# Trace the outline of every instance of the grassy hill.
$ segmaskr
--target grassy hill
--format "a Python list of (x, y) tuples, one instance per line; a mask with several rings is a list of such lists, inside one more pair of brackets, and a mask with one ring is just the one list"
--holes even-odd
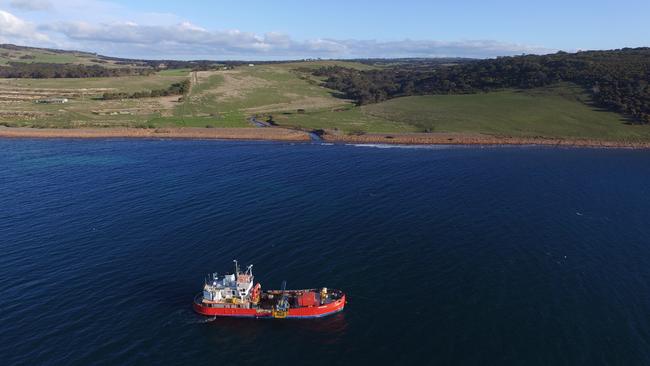
[(0, 44), (0, 66), (10, 64), (11, 62), (26, 63), (43, 63), (66, 64), (95, 65), (106, 67), (125, 67), (118, 64), (119, 59), (110, 59), (103, 56), (92, 53), (76, 51), (71, 51), (37, 48), (18, 46), (7, 44)]
[(625, 139), (650, 139), (650, 126), (634, 125), (617, 113), (606, 111), (593, 107), (589, 98), (578, 86), (567, 84), (560, 84), (542, 88), (463, 95), (418, 96), (393, 99), (386, 102), (366, 106), (362, 108), (365, 114), (410, 125), (421, 131), (440, 132), (475, 132), (493, 135), (502, 135), (520, 137), (562, 137), (618, 140)]
[(587, 94), (579, 87), (569, 84), (560, 84), (548, 87), (522, 90), (511, 90), (478, 94), (419, 96), (397, 98), (385, 102), (358, 107), (350, 107), (342, 111), (323, 110), (302, 114), (279, 115), (279, 121), (286, 126), (299, 125), (305, 128), (317, 128), (334, 129), (344, 133), (436, 132), (475, 133), (504, 136), (525, 137), (584, 138), (620, 141), (650, 140), (650, 126), (631, 124), (620, 115), (593, 107)]
[(190, 94), (175, 108), (173, 117), (156, 119), (155, 124), (172, 125), (230, 127), (249, 127), (247, 116), (285, 113), (302, 109), (308, 110), (329, 109), (350, 105), (350, 102), (333, 97), (330, 91), (320, 86), (320, 82), (309, 74), (296, 71), (295, 64), (272, 64), (256, 66), (245, 66), (223, 71), (199, 71), (192, 74), (193, 85)]
[[(296, 71), (297, 65), (317, 68), (330, 62), (270, 64), (194, 72), (190, 69), (163, 70), (147, 76), (137, 76), (102, 78), (52, 79), (0, 79), (0, 103), (5, 109), (0, 115), (0, 123), (11, 126), (55, 127), (136, 126), (252, 127), (247, 120), (249, 116), (294, 112), (300, 109), (311, 111), (352, 107), (351, 102), (334, 97), (331, 91), (320, 86), (321, 80), (306, 72)], [(192, 81), (191, 92), (179, 101), (179, 96), (104, 101), (100, 99), (103, 92), (133, 92), (163, 88), (188, 78)], [(62, 105), (51, 105), (35, 104), (34, 100), (40, 97), (58, 97), (69, 97), (69, 103)], [(362, 64), (344, 63), (348, 66), (356, 66), (365, 70), (370, 67)]]
[[(283, 127), (319, 130), (340, 134), (437, 132), (468, 133), (520, 137), (582, 138), (621, 141), (650, 141), (650, 125), (632, 124), (621, 115), (596, 108), (590, 96), (582, 87), (566, 82), (536, 88), (503, 90), (472, 94), (413, 96), (396, 98), (379, 103), (357, 106), (353, 101), (340, 98), (340, 92), (324, 88), (324, 76), (316, 76), (310, 71), (330, 66), (338, 66), (356, 70), (385, 72), (387, 66), (350, 61), (312, 61), (306, 62), (247, 64), (231, 67), (215, 67), (208, 71), (196, 71), (186, 68), (157, 71), (151, 74), (116, 77), (60, 79), (0, 79), (0, 124), (7, 126), (74, 128), (79, 127), (156, 127), (179, 126), (206, 127), (253, 127), (248, 121), (250, 115), (265, 119), (272, 115), (275, 122)], [(98, 63), (105, 67), (107, 62), (118, 68), (117, 59), (105, 60), (100, 56), (89, 53), (26, 48), (0, 45), (0, 62), (23, 62)], [(189, 78), (191, 82), (190, 92), (181, 98), (177, 95), (153, 98), (110, 100), (101, 100), (104, 92), (132, 93), (147, 90), (162, 89)], [(65, 104), (36, 104), (36, 99), (66, 96), (70, 101)]]

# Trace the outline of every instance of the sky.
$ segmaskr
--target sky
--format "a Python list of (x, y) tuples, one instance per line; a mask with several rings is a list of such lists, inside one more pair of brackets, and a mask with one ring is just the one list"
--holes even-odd
[(111, 56), (159, 59), (203, 59), (222, 60), (235, 59), (262, 60), (320, 58), (466, 57), (483, 58), (522, 54), (541, 54), (565, 51), (650, 46), (650, 0), (591, 1), (575, 0), (518, 1), (512, 0), (453, 1), (417, 0), (330, 0), (326, 1), (294, 0), (187, 0), (183, 1), (83, 0), (0, 0), (0, 43), (89, 51)]

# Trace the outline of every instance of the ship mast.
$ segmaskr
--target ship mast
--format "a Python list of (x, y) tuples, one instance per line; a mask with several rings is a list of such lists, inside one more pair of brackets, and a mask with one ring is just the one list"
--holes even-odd
[(235, 274), (238, 278), (239, 274), (239, 269), (238, 262), (237, 260), (233, 260), (235, 267)]

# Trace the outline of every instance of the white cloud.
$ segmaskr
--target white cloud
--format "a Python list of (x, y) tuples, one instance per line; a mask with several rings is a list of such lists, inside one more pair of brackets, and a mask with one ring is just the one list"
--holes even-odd
[(28, 11), (39, 11), (48, 10), (52, 8), (53, 6), (52, 2), (48, 0), (10, 0), (9, 3), (11, 7), (21, 10)]
[[(443, 57), (450, 56), (473, 57), (489, 57), (527, 53), (547, 53), (555, 51), (546, 48), (487, 40), (440, 41), (432, 40), (399, 40), (395, 41), (318, 39), (296, 40), (284, 33), (272, 32), (260, 34), (238, 30), (210, 30), (187, 21), (161, 24), (143, 23), (122, 20), (101, 22), (95, 21), (42, 21), (40, 25), (35, 25), (0, 9), (0, 36), (6, 40), (36, 45), (41, 45), (46, 42), (49, 47), (71, 48), (124, 57), (161, 58), (198, 58), (221, 59), (247, 58), (252, 59), (272, 59), (318, 57), (331, 58), (378, 57)], [(99, 0), (90, 0), (94, 7), (110, 7), (112, 3)], [(173, 20), (160, 13), (160, 19)], [(80, 0), (61, 0), (72, 3)]]
[(352, 52), (365, 57), (492, 57), (508, 55), (537, 53), (539, 54), (555, 52), (556, 50), (537, 46), (533, 46), (488, 40), (472, 40), (450, 41), (422, 40), (406, 40), (384, 42), (376, 41), (366, 41), (350, 40), (341, 42)]
[(43, 42), (48, 40), (47, 35), (37, 32), (35, 27), (30, 23), (6, 11), (0, 10), (0, 36), (4, 39), (10, 40), (14, 39), (24, 41)]
[(174, 25), (141, 25), (131, 22), (92, 24), (84, 22), (61, 22), (41, 27), (43, 30), (63, 34), (66, 38), (82, 43), (93, 43), (114, 48), (118, 44), (127, 49), (131, 47), (138, 52), (151, 56), (165, 57), (167, 55), (183, 56), (204, 55), (215, 58), (232, 57), (264, 57), (268, 58), (289, 57), (436, 57), (446, 56), (488, 57), (526, 53), (545, 53), (554, 51), (545, 48), (486, 40), (473, 40), (449, 42), (420, 40), (422, 41), (406, 40), (385, 42), (372, 40), (346, 40), (320, 39), (297, 41), (285, 34), (272, 32), (261, 35), (237, 30), (211, 31), (188, 22), (184, 22)]

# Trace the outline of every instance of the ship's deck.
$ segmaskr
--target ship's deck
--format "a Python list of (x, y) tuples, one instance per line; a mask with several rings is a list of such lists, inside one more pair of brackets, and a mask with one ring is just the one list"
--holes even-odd
[(257, 305), (247, 304), (222, 302), (216, 303), (204, 302), (200, 293), (195, 299), (195, 301), (198, 305), (217, 308), (239, 308), (262, 309), (270, 310), (274, 309), (284, 294), (288, 297), (289, 307), (292, 308), (297, 308), (304, 307), (299, 304), (299, 297), (306, 293), (314, 293), (315, 301), (314, 307), (328, 304), (342, 298), (343, 294), (340, 290), (329, 290), (325, 299), (321, 299), (321, 294), (319, 289), (305, 289), (303, 290), (287, 290), (283, 292), (280, 290), (269, 290), (261, 292), (260, 301)]

